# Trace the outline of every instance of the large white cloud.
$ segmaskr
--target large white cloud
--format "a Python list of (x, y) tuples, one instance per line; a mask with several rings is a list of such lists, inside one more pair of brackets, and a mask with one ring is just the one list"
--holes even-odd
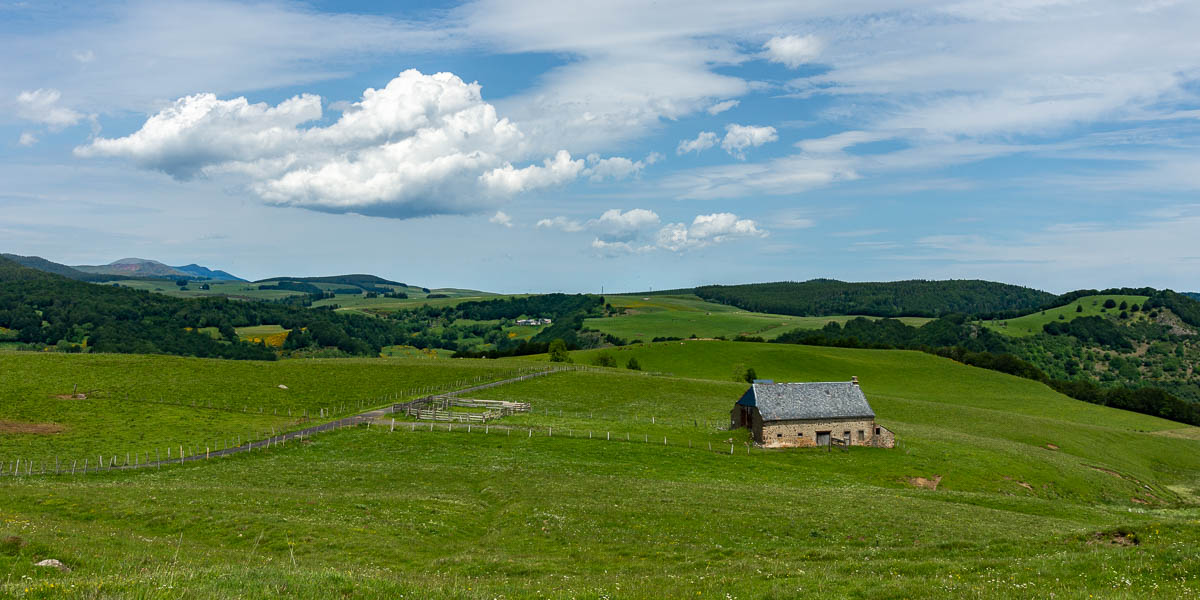
[(646, 165), (620, 157), (590, 157), (591, 167), (562, 149), (539, 164), (513, 166), (531, 153), (521, 130), (482, 99), (479, 84), (465, 82), (449, 72), (427, 75), (408, 69), (380, 89), (366, 89), (360, 102), (348, 106), (339, 119), (327, 126), (306, 126), (323, 118), (321, 98), (305, 93), (272, 106), (239, 98), (224, 101), (209, 93), (183, 97), (147, 120), (139, 130), (122, 138), (99, 138), (75, 150), (82, 157), (123, 157), (142, 167), (163, 171), (178, 179), (231, 171), (247, 177), (250, 188), (271, 203), (329, 211), (400, 217), (479, 211), (509, 196), (566, 184), (585, 174), (595, 179), (628, 177)]

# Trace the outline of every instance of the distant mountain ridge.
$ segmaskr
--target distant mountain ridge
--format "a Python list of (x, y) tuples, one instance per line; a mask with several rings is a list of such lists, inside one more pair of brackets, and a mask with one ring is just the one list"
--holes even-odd
[(1195, 300), (1200, 301), (1200, 292), (1183, 292), (1183, 295), (1187, 296)]
[(122, 279), (156, 278), (189, 279), (210, 279), (216, 281), (247, 281), (222, 270), (214, 270), (194, 263), (183, 266), (175, 267), (153, 260), (137, 258), (124, 258), (105, 265), (80, 265), (70, 266), (52, 261), (36, 256), (25, 256), (5, 253), (0, 255), (22, 266), (67, 277), (74, 280), (92, 282), (104, 282)]
[(126, 275), (136, 277), (192, 277), (193, 275), (155, 260), (136, 258), (123, 258), (104, 265), (72, 265), (75, 269), (88, 273), (112, 275)]
[(207, 278), (216, 281), (240, 281), (244, 282), (248, 280), (233, 275), (223, 270), (214, 270), (193, 263), (188, 265), (175, 267), (173, 268), (196, 277)]
[(3, 252), (0, 257), (10, 260), (22, 266), (45, 272), (63, 276), (77, 281), (94, 282), (101, 282), (110, 281), (119, 277), (111, 275), (84, 272), (69, 266), (51, 261), (37, 256), (22, 256)]

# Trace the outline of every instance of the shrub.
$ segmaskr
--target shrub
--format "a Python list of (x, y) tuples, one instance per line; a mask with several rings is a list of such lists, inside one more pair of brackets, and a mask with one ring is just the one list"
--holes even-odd
[(593, 364), (597, 366), (608, 367), (616, 367), (616, 362), (613, 356), (605, 351), (596, 355), (593, 360)]
[(640, 371), (642, 369), (639, 363), (635, 357), (630, 357), (629, 361), (626, 364), (626, 368), (632, 370)]

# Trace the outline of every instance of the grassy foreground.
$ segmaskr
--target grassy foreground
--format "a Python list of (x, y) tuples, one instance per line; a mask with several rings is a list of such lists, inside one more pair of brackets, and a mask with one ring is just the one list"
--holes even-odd
[[(385, 423), (316, 436), (306, 443), (159, 470), (0, 479), (0, 596), (110, 598), (346, 597), (353, 598), (789, 598), (805, 596), (886, 598), (949, 597), (985, 598), (1198, 597), (1200, 578), (1200, 429), (1077, 402), (1030, 382), (913, 352), (856, 350), (728, 342), (673, 342), (622, 349), (662, 376), (617, 369), (556, 374), (471, 394), (532, 402), (533, 412), (503, 419), (485, 429)], [(729, 380), (735, 362), (780, 380), (837, 380), (859, 375), (880, 421), (897, 432), (897, 449), (766, 451), (745, 446), (746, 432), (723, 430), (731, 404), (746, 386)], [(313, 394), (350, 394), (353, 381), (424, 368), (483, 368), (489, 361), (379, 360), (276, 363), (300, 373), (314, 365)], [(177, 371), (230, 386), (249, 386), (258, 372), (216, 361), (154, 363), (161, 377)], [(2, 356), (3, 366), (57, 374), (80, 358), (139, 361), (150, 357)], [(32, 566), (43, 558), (57, 558), (74, 569), (70, 574)], [(163, 404), (144, 407), (149, 423), (166, 422)], [(0, 419), (14, 418), (6, 401)]]

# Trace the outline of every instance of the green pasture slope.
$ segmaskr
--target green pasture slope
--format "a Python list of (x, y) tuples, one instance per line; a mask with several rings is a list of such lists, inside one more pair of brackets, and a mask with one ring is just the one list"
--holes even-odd
[[(258, 284), (245, 282), (225, 281), (190, 282), (186, 290), (181, 290), (174, 281), (164, 280), (116, 280), (95, 285), (118, 285), (125, 287), (161, 293), (172, 297), (191, 298), (221, 296), (249, 300), (278, 300), (286, 297), (304, 295), (299, 292), (284, 290), (258, 290)], [(201, 285), (206, 283), (210, 286), (210, 290), (202, 290)]]
[[(694, 295), (655, 296), (605, 296), (605, 301), (616, 309), (628, 312), (617, 316), (585, 319), (585, 327), (625, 339), (649, 341), (656, 337), (674, 337), (687, 338), (693, 335), (704, 338), (748, 336), (757, 336), (772, 339), (785, 332), (797, 329), (819, 329), (830, 322), (845, 323), (855, 316), (801, 317), (744, 311), (735, 307), (706, 301)], [(902, 322), (914, 326), (921, 326), (932, 319), (917, 317), (901, 317)]]
[[(438, 306), (452, 306), (465, 301), (496, 299), (509, 296), (472, 290), (452, 289), (434, 289), (428, 294), (421, 292), (418, 287), (416, 292), (409, 291), (409, 298), (402, 299), (381, 297), (367, 298), (365, 294), (359, 295), (338, 295), (333, 298), (319, 300), (313, 303), (312, 307), (338, 306), (336, 310), (375, 314), (394, 312), (423, 305)], [(446, 295), (446, 298), (427, 298), (431, 295)]]
[[(1055, 321), (1068, 321), (1079, 317), (1096, 316), (1112, 316), (1121, 314), (1119, 308), (1105, 309), (1103, 305), (1107, 299), (1112, 299), (1118, 307), (1123, 301), (1131, 306), (1144, 304), (1150, 297), (1134, 295), (1095, 295), (1080, 298), (1069, 304), (1011, 319), (989, 320), (981, 321), (982, 325), (997, 332), (1017, 337), (1023, 337), (1041, 333), (1045, 324)], [(1130, 313), (1131, 321), (1145, 319), (1145, 314), (1140, 312)], [(1078, 310), (1082, 306), (1083, 311)]]
[[(321, 413), (339, 417), (389, 403), (379, 397), (422, 387), (445, 387), (455, 382), (481, 376), (488, 380), (502, 379), (523, 363), (508, 361), (459, 361), (419, 359), (304, 359), (264, 362), (139, 355), (0, 352), (0, 461), (10, 466), (17, 458), (53, 465), (56, 456), (60, 461), (95, 461), (97, 455), (133, 455), (166, 451), (166, 447), (213, 448), (225, 447), (231, 439), (260, 438), (266, 433), (296, 429), (318, 420)], [(48, 435), (6, 434), (5, 424), (48, 424), (62, 431)], [(70, 398), (76, 384), (85, 398)]]
[[(1196, 597), (1200, 590), (1200, 442), (1193, 427), (1074, 401), (1032, 382), (918, 353), (690, 340), (611, 350), (621, 364), (634, 355), (651, 374), (614, 368), (561, 373), (477, 392), (471, 396), (532, 402), (533, 411), (472, 429), (402, 422), (334, 432), (268, 451), (150, 471), (0, 479), (0, 597), (321, 598), (796, 598), (983, 598)], [(736, 363), (778, 380), (842, 380), (858, 375), (880, 420), (901, 439), (896, 449), (766, 451), (747, 447), (747, 433), (722, 429), (745, 384), (730, 381)], [(444, 361), (281, 361), (297, 376), (315, 363), (323, 374), (301, 380), (316, 399), (407, 370), (417, 379), (434, 376), (418, 369)], [(202, 397), (188, 382), (246, 388), (277, 383), (262, 364), (227, 372), (223, 362), (155, 363), (161, 389)], [(11, 398), (30, 397), (29, 408), (91, 369), (78, 360), (116, 357), (8, 355), (25, 379), (44, 381), (35, 393), (5, 393), (0, 418), (14, 420)], [(148, 426), (167, 418), (159, 405), (138, 406)], [(31, 566), (45, 557), (71, 565), (71, 574)], [(452, 360), (450, 369), (502, 363)], [(597, 351), (573, 352), (576, 363), (588, 363)], [(917, 477), (939, 481), (936, 490), (915, 485)], [(62, 413), (48, 408), (25, 419)]]

